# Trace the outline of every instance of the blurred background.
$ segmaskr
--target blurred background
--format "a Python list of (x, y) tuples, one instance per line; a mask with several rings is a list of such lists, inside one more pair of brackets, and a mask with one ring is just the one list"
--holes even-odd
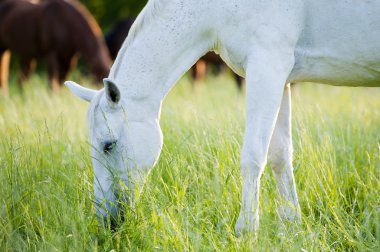
[[(107, 75), (112, 62), (110, 56), (114, 59), (135, 18), (147, 1), (129, 0), (125, 1), (121, 0), (112, 1), (112, 4), (104, 0), (83, 1), (73, 0), (0, 0), (0, 88), (6, 95), (8, 91), (9, 81), (18, 83), (21, 88), (26, 80), (35, 72), (42, 74), (48, 73), (48, 79), (57, 86), (61, 85), (67, 74), (78, 67), (81, 73), (86, 74), (90, 72), (95, 79), (100, 80)], [(106, 45), (105, 42), (107, 34), (113, 33)], [(113, 55), (108, 55), (111, 50)], [(120, 27), (120, 23), (126, 25)], [(102, 55), (98, 56), (99, 51)]]
[(93, 15), (105, 33), (111, 29), (113, 25), (115, 25), (118, 21), (128, 17), (136, 17), (145, 5), (148, 0), (115, 0), (111, 1), (103, 0), (80, 0), (88, 9)]
[[(47, 76), (49, 88), (57, 90), (74, 70), (78, 72), (77, 76), (93, 77), (94, 83), (101, 84), (102, 79), (107, 76), (111, 66), (136, 17), (148, 1), (134, 0), (116, 0), (111, 2), (103, 0), (0, 0), (0, 91), (7, 96), (9, 88), (14, 89), (15, 84), (9, 85), (9, 82), (17, 83), (20, 90), (24, 89), (22, 84), (35, 73)], [(203, 57), (192, 67), (189, 75), (193, 85), (205, 79), (207, 72), (216, 75), (225, 72), (228, 68), (217, 54), (209, 53)], [(242, 89), (243, 80), (240, 76), (232, 74), (238, 90)]]

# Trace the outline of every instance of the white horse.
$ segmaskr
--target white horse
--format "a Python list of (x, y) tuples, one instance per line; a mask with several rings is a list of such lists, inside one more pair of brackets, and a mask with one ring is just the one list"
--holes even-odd
[(346, 86), (380, 86), (380, 0), (275, 0), (271, 1), (251, 0), (150, 0), (135, 22), (129, 35), (119, 53), (108, 78), (104, 80), (105, 90), (95, 91), (82, 87), (72, 82), (65, 83), (77, 96), (91, 103), (88, 115), (95, 178), (94, 187), (98, 215), (105, 216), (118, 212), (115, 194), (119, 193), (112, 174), (117, 173), (126, 186), (133, 191), (135, 184), (141, 185), (147, 172), (154, 166), (160, 154), (163, 138), (159, 123), (162, 100), (179, 78), (203, 55), (210, 50), (218, 53), (233, 70), (247, 79), (246, 101), (246, 127), (241, 157), (242, 197), (240, 214), (236, 224), (237, 232), (258, 230), (259, 193), (260, 179), (268, 158), (273, 170), (282, 204), (279, 210), (282, 217), (293, 221), (299, 218), (300, 212), (293, 174), (292, 155), (290, 86), (285, 83), (304, 82), (314, 82)]

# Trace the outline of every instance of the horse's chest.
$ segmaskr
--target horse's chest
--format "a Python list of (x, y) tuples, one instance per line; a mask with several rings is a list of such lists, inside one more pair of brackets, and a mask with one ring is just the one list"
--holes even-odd
[(245, 76), (245, 70), (247, 57), (250, 46), (249, 41), (250, 41), (247, 37), (243, 36), (243, 33), (237, 31), (232, 28), (230, 32), (226, 31), (225, 36), (221, 35), (220, 40), (219, 46), (217, 50), (221, 57), (231, 69), (242, 76)]

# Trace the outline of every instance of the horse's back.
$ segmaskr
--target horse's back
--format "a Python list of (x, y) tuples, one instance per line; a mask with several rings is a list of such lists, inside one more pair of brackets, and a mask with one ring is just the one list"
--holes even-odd
[(0, 42), (3, 46), (28, 57), (34, 57), (38, 50), (36, 45), (38, 41), (38, 19), (41, 13), (39, 6), (28, 1), (17, 1), (7, 0), (0, 3)]
[[(217, 7), (210, 4), (209, 8), (217, 11), (217, 15), (206, 14), (207, 23), (214, 22), (218, 30), (217, 37), (218, 41), (216, 50), (220, 53), (225, 61), (237, 72), (243, 75), (250, 54), (260, 46), (273, 46), (272, 50), (283, 50), (288, 47), (294, 50), (295, 60), (295, 65), (288, 78), (288, 82), (317, 82), (335, 85), (360, 86), (380, 86), (380, 0), (318, 0), (287, 0), (279, 1), (239, 0), (233, 1), (221, 0)], [(276, 39), (273, 44), (265, 39)]]
[(318, 1), (307, 0), (304, 9), (304, 26), (296, 50), (296, 64), (289, 81), (310, 81), (319, 82), (336, 85), (363, 86), (380, 86), (380, 1), (376, 0), (370, 0), (366, 1), (354, 0), (345, 1), (341, 0), (335, 1), (324, 0)]
[[(71, 33), (75, 32), (75, 27), (74, 23), (77, 19), (75, 12), (70, 11), (68, 4), (64, 1), (54, 0), (50, 0), (42, 3), (42, 13), (40, 22), (41, 38), (41, 45), (44, 51), (55, 50), (58, 48), (67, 48), (71, 47), (70, 36)], [(72, 40), (76, 39), (76, 37), (72, 35)], [(77, 23), (80, 25), (80, 22)]]

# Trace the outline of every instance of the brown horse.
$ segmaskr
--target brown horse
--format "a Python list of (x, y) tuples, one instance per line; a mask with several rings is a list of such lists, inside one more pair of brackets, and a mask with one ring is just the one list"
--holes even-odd
[[(105, 38), (107, 46), (110, 52), (111, 58), (115, 59), (119, 50), (128, 34), (131, 27), (135, 19), (133, 18), (125, 18), (117, 23), (106, 35)], [(220, 72), (221, 68), (226, 67), (226, 65), (220, 57), (216, 54), (212, 52), (209, 52), (200, 59), (191, 69), (191, 75), (194, 81), (195, 82), (205, 78), (207, 65), (216, 67), (216, 71)], [(242, 88), (243, 78), (236, 74), (234, 74), (237, 85), (240, 91)]]
[(79, 54), (93, 74), (99, 81), (108, 75), (111, 63), (108, 51), (103, 39), (101, 31), (95, 20), (85, 8), (85, 7), (75, 0), (47, 0), (39, 3), (23, 0), (4, 0), (0, 2), (0, 55), (2, 64), (0, 68), (2, 71), (0, 80), (3, 87), (6, 88), (6, 81), (9, 69), (9, 54), (5, 53), (8, 49), (20, 57), (21, 73), (20, 83), (30, 75), (31, 69), (31, 64), (34, 59), (40, 59), (46, 62), (50, 84), (54, 90), (62, 83), (71, 67), (76, 55)]

